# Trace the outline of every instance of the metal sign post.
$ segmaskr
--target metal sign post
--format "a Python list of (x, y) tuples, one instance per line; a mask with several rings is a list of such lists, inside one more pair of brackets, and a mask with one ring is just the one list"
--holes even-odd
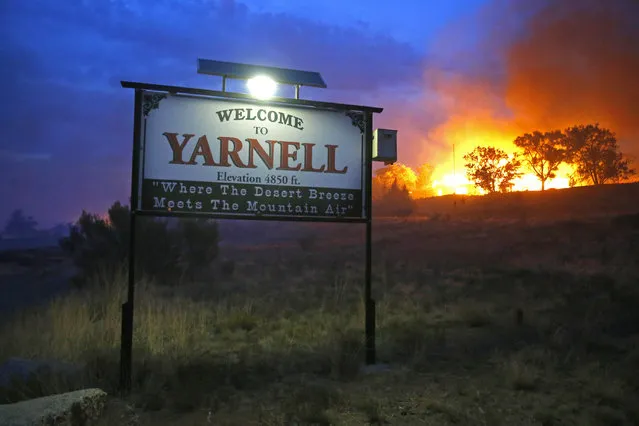
[(373, 117), (372, 113), (366, 113), (366, 136), (367, 138), (365, 142), (366, 174), (368, 178), (366, 185), (366, 189), (367, 193), (366, 197), (368, 216), (366, 223), (365, 252), (365, 290), (364, 294), (365, 314), (365, 356), (366, 364), (371, 365), (376, 363), (376, 348), (375, 335), (376, 323), (375, 302), (372, 295), (372, 194), (372, 167), (373, 125)]
[(131, 388), (133, 336), (133, 320), (135, 291), (136, 239), (136, 212), (139, 201), (139, 186), (140, 172), (139, 167), (141, 147), (142, 112), (143, 96), (142, 91), (136, 89), (134, 100), (134, 119), (132, 165), (132, 172), (130, 206), (130, 218), (128, 262), (128, 283), (127, 300), (122, 306), (121, 340), (120, 351), (120, 388), (123, 393), (129, 392)]
[(128, 288), (127, 300), (122, 306), (120, 383), (123, 394), (131, 391), (136, 257), (136, 221), (138, 216), (163, 217), (201, 217), (225, 219), (358, 223), (366, 224), (364, 295), (365, 311), (365, 363), (376, 363), (375, 332), (375, 304), (372, 293), (372, 161), (382, 161), (375, 158), (373, 114), (382, 112), (382, 108), (305, 100), (299, 99), (299, 86), (326, 87), (318, 73), (200, 60), (198, 72), (222, 76), (224, 87), (227, 78), (249, 78), (255, 70), (281, 76), (276, 82), (295, 85), (295, 99), (273, 97), (261, 100), (246, 94), (220, 91), (140, 83), (122, 82), (122, 87), (135, 89)]

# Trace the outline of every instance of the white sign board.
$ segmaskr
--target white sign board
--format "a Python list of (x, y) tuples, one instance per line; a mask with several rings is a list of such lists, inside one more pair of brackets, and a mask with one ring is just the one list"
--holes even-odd
[(365, 219), (365, 130), (362, 112), (327, 110), (283, 104), (265, 104), (246, 101), (144, 92), (141, 137), (141, 177), (139, 210), (181, 213), (197, 213), (213, 216), (228, 216), (297, 217), (338, 220)]

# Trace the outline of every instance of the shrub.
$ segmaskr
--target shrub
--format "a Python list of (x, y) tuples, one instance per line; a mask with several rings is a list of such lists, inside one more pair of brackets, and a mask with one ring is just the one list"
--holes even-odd
[[(162, 283), (174, 281), (188, 273), (192, 278), (195, 273), (206, 269), (218, 254), (218, 227), (215, 221), (200, 219), (181, 219), (175, 226), (169, 220), (139, 216), (136, 220), (136, 271)], [(75, 284), (82, 287), (88, 276), (115, 268), (127, 261), (129, 253), (130, 223), (130, 209), (116, 201), (110, 208), (105, 217), (83, 211), (78, 220), (71, 228), (69, 236), (60, 239), (60, 246), (73, 257), (74, 263), (80, 273), (75, 279)]]
[(181, 236), (183, 244), (183, 259), (191, 276), (200, 271), (206, 271), (213, 260), (217, 258), (219, 251), (218, 242), (219, 238), (217, 222), (210, 220), (197, 218), (188, 220), (181, 219)]
[(373, 214), (381, 216), (386, 216), (403, 217), (410, 216), (415, 210), (415, 203), (406, 187), (401, 188), (395, 181), (389, 191), (383, 195), (379, 201), (377, 201), (373, 207)]

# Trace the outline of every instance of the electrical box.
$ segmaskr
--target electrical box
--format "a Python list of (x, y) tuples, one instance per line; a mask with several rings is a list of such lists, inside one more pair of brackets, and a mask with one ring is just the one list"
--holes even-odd
[(384, 162), (388, 164), (391, 164), (397, 161), (397, 130), (383, 129), (376, 129), (373, 133), (373, 139), (372, 160), (377, 161)]

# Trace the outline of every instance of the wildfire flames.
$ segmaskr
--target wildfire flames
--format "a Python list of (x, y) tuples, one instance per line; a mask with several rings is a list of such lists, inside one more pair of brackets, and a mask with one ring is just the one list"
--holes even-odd
[[(464, 195), (469, 194), (478, 194), (482, 195), (486, 192), (480, 188), (476, 188), (464, 175), (453, 173), (449, 173), (444, 175), (441, 179), (433, 182), (432, 186), (437, 196), (452, 194)], [(531, 173), (525, 173), (521, 177), (514, 180), (513, 191), (537, 191), (541, 190), (541, 183), (537, 176)], [(555, 178), (547, 180), (545, 184), (545, 189), (556, 189), (567, 188), (571, 185), (569, 176), (572, 172), (572, 168), (568, 166), (562, 165)]]
[[(444, 134), (443, 139), (449, 141), (451, 145), (450, 159), (439, 162), (433, 174), (433, 181), (432, 185), (435, 195), (460, 194), (484, 194), (483, 190), (475, 187), (474, 183), (466, 178), (465, 162), (462, 157), (477, 146), (492, 146), (503, 150), (509, 153), (515, 153), (519, 149), (512, 143), (519, 133), (515, 132), (506, 132), (499, 129), (489, 129), (487, 123), (483, 124), (484, 128), (479, 127), (467, 130), (468, 125), (464, 125), (464, 131), (459, 131), (452, 122), (452, 130), (445, 128), (440, 129)], [(570, 184), (570, 177), (574, 172), (574, 167), (567, 164), (562, 164), (556, 173), (556, 177), (546, 181), (545, 189), (555, 189), (568, 188)], [(536, 191), (541, 190), (541, 182), (533, 172), (525, 171), (523, 175), (513, 181), (513, 191)]]
[[(424, 134), (423, 130), (401, 131), (419, 143), (410, 157), (435, 166), (430, 181), (432, 195), (481, 194), (467, 178), (463, 156), (478, 146), (493, 146), (511, 154), (519, 151), (513, 142), (517, 136), (534, 131), (562, 130), (573, 125), (598, 123), (616, 133), (622, 151), (637, 161), (639, 134), (639, 117), (636, 113), (636, 101), (639, 97), (639, 85), (636, 81), (636, 71), (639, 67), (639, 29), (632, 17), (639, 16), (639, 4), (633, 0), (567, 0), (560, 2), (529, 2), (525, 0), (494, 0), (478, 13), (450, 27), (433, 47), (433, 56), (425, 75), (429, 96), (424, 102), (426, 115), (435, 117)], [(514, 181), (513, 191), (541, 190), (541, 181), (524, 165), (522, 170), (525, 174)], [(545, 188), (568, 188), (574, 167), (562, 163), (555, 177), (546, 181)], [(482, 29), (487, 35), (478, 37), (470, 47), (456, 44), (460, 34), (469, 27)], [(518, 22), (521, 27), (509, 26), (508, 22)]]

